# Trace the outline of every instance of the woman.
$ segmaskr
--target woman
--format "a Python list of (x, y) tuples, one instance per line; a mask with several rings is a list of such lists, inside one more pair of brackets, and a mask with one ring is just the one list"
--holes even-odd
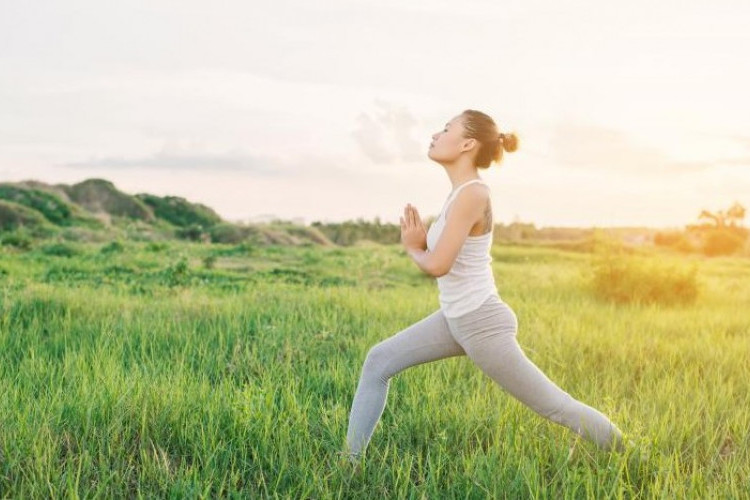
[(401, 241), (410, 257), (421, 270), (437, 279), (440, 309), (371, 348), (366, 357), (350, 412), (346, 455), (352, 463), (358, 462), (385, 407), (390, 378), (409, 367), (453, 356), (466, 355), (505, 390), (539, 414), (570, 429), (606, 450), (622, 449), (622, 433), (605, 415), (575, 399), (554, 384), (525, 356), (516, 340), (518, 323), (515, 313), (498, 295), (490, 263), (493, 227), (489, 188), (478, 175), (478, 168), (488, 168), (492, 161), (500, 162), (504, 151), (511, 152), (517, 149), (518, 141), (515, 134), (501, 133), (490, 116), (475, 110), (466, 110), (448, 122), (443, 130), (433, 135), (427, 156), (444, 167), (454, 188), (444, 204), (442, 212), (427, 232), (415, 207), (408, 203), (401, 218)]

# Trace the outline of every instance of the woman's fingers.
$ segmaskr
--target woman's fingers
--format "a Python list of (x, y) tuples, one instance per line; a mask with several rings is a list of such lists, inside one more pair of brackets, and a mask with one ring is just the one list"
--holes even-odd
[(419, 215), (418, 211), (415, 206), (414, 208), (412, 205), (412, 209), (413, 225), (416, 227), (421, 227), (421, 219)]
[(413, 211), (414, 211), (415, 223), (417, 226), (421, 226), (421, 218), (417, 209), (414, 206)]
[(416, 208), (409, 203), (404, 207), (404, 215), (400, 218), (402, 227), (424, 227), (424, 225), (421, 221), (421, 219)]

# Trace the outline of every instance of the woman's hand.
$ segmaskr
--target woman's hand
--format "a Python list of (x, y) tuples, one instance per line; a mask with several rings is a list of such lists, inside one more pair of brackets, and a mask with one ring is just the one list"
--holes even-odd
[(401, 231), (401, 241), (403, 245), (407, 250), (412, 249), (427, 250), (426, 237), (427, 230), (418, 213), (417, 209), (410, 204), (407, 204), (404, 210), (404, 215), (400, 217)]

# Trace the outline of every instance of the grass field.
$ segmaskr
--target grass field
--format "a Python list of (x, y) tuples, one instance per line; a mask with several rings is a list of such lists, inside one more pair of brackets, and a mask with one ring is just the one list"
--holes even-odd
[(589, 285), (593, 255), (553, 249), (495, 246), (493, 266), (499, 292), (519, 316), (519, 341), (529, 357), (567, 392), (607, 414), (633, 443), (626, 453), (608, 455), (561, 427), (544, 420), (508, 396), (464, 356), (409, 368), (392, 379), (386, 409), (369, 445), (363, 469), (358, 473), (339, 466), (334, 454), (344, 445), (349, 408), (368, 347), (432, 313), (438, 307), (436, 283), (417, 269), (398, 246), (361, 245), (345, 248), (293, 247), (126, 242), (120, 245), (46, 245), (24, 253), (7, 249), (0, 253), (0, 416), (0, 496), (16, 498), (76, 497), (483, 498), (750, 498), (750, 370), (750, 258), (691, 258), (697, 267), (698, 297), (693, 305), (616, 305), (596, 298)]

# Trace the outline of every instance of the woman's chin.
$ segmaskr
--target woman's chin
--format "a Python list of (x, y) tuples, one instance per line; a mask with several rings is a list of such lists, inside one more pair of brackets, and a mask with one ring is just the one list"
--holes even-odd
[(434, 155), (432, 151), (428, 151), (427, 153), (427, 157), (431, 160), (436, 162), (439, 163), (441, 162), (440, 158), (435, 156)]

